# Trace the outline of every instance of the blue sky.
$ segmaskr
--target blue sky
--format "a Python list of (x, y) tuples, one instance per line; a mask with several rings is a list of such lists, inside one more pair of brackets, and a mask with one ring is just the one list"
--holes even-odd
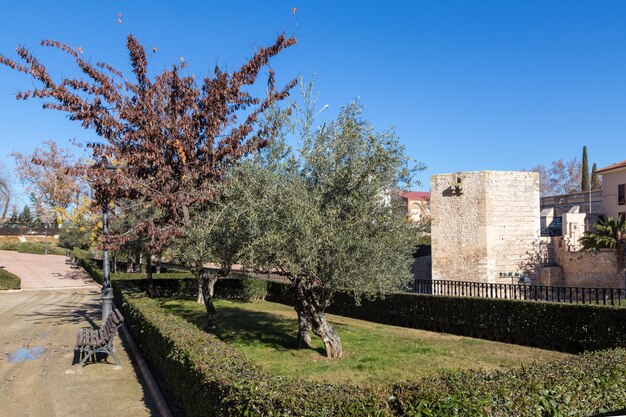
[[(215, 64), (234, 70), (252, 55), (253, 48), (270, 44), (280, 32), (296, 36), (299, 44), (281, 53), (271, 64), (281, 82), (300, 75), (307, 80), (315, 74), (320, 104), (331, 105), (326, 117), (332, 117), (342, 105), (358, 97), (365, 108), (365, 116), (380, 130), (393, 126), (411, 157), (426, 164), (428, 169), (418, 177), (423, 185), (415, 190), (428, 190), (430, 174), (472, 170), (520, 170), (561, 158), (580, 158), (583, 146), (587, 144), (590, 162), (603, 166), (626, 159), (623, 143), (626, 128), (626, 1), (341, 1), (262, 1), (215, 2), (29, 1), (1, 1), (0, 52), (13, 57), (17, 44), (29, 46), (57, 74), (72, 75), (76, 70), (64, 55), (38, 46), (40, 39), (55, 39), (83, 49), (92, 62), (104, 60), (129, 73), (124, 42), (128, 33), (133, 33), (148, 50), (158, 47), (149, 57), (150, 67), (155, 72), (184, 57), (192, 73), (204, 77)], [(29, 152), (48, 138), (68, 145), (72, 137), (81, 142), (93, 141), (94, 135), (58, 112), (42, 110), (38, 101), (15, 102), (14, 93), (31, 85), (26, 77), (0, 67), (0, 162), (6, 171), (13, 171), (12, 151)]]

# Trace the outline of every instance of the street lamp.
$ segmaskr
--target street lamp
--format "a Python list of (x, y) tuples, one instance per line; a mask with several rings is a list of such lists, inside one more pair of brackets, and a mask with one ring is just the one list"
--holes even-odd
[(45, 255), (48, 255), (48, 226), (49, 224), (46, 220), (45, 225)]
[[(109, 210), (108, 211), (109, 202), (106, 192), (100, 192), (102, 201), (103, 231), (104, 236), (103, 255), (103, 281), (101, 297), (102, 303), (102, 322), (104, 323), (111, 312), (113, 308), (113, 293), (110, 280), (110, 275), (109, 252), (108, 248), (109, 228), (108, 224)], [(116, 169), (110, 162), (103, 158), (104, 163), (107, 171), (112, 171)], [(108, 187), (111, 182), (109, 175), (105, 176), (105, 183)]]

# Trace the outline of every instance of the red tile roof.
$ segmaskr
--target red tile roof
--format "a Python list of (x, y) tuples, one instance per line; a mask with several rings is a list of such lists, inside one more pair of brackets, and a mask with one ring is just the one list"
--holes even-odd
[(430, 200), (430, 192), (425, 192), (410, 191), (400, 194), (400, 195), (408, 200)]
[(626, 161), (622, 161), (608, 166), (600, 169), (595, 172), (600, 173), (602, 173), (613, 170), (618, 168), (622, 168), (626, 167)]

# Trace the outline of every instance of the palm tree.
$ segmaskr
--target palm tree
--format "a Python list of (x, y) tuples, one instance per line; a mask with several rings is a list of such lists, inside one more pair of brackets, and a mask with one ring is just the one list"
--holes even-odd
[(579, 240), (585, 250), (596, 249), (606, 248), (615, 249), (616, 255), (618, 273), (622, 273), (624, 266), (624, 252), (626, 248), (626, 217), (624, 213), (620, 213), (617, 218), (608, 216), (600, 220), (598, 224), (593, 224), (594, 231), (585, 232), (584, 236)]

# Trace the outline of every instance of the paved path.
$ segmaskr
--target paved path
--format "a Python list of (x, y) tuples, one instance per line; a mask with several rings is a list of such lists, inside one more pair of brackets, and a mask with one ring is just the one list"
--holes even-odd
[[(118, 367), (111, 363), (102, 362), (85, 366), (73, 365), (75, 335), (79, 329), (100, 324), (100, 287), (85, 283), (85, 288), (0, 292), (0, 415), (26, 417), (107, 416), (133, 417), (156, 416), (155, 408), (128, 356), (124, 341), (117, 336), (114, 343), (122, 366)], [(64, 263), (64, 257), (60, 257), (60, 263), (51, 256), (36, 255), (16, 256), (15, 264), (4, 263), (9, 257), (2, 251), (1, 264), (27, 281), (33, 277), (33, 285), (58, 287), (67, 286), (67, 279), (77, 282), (65, 274), (55, 275)], [(47, 260), (36, 259), (33, 266), (26, 264), (29, 256), (38, 256)], [(12, 270), (13, 265), (17, 265), (19, 270)], [(49, 268), (45, 267), (50, 260)]]
[(65, 257), (56, 255), (45, 255), (24, 254), (11, 251), (0, 251), (0, 266), (4, 266), (7, 270), (19, 276), (22, 280), (21, 286), (23, 290), (44, 289), (69, 288), (97, 288), (95, 282), (81, 269), (71, 269), (69, 265), (65, 264)]

